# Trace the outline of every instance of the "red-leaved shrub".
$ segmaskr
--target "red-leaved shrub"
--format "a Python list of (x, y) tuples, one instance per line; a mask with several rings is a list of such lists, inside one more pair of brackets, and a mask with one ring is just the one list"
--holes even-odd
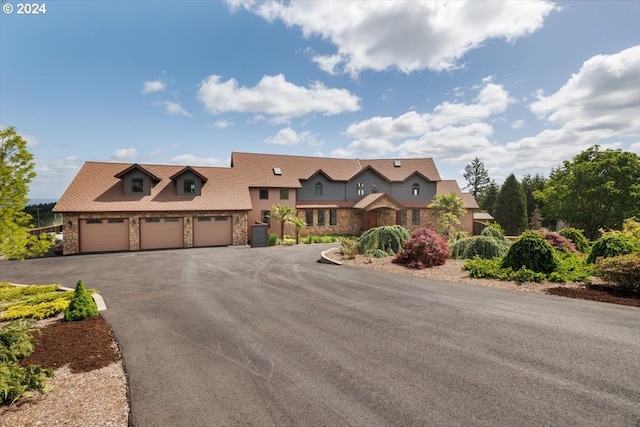
[(422, 227), (415, 230), (411, 233), (410, 239), (403, 244), (403, 252), (400, 252), (391, 262), (402, 264), (410, 268), (423, 269), (432, 267), (444, 264), (450, 253), (446, 240), (434, 231), (430, 229)]
[(571, 240), (555, 232), (543, 232), (542, 234), (549, 243), (557, 250), (563, 252), (570, 252), (576, 254), (580, 253), (575, 246)]

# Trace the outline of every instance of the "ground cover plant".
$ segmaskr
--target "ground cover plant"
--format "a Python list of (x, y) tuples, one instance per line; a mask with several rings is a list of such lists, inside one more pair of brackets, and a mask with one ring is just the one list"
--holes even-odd
[(19, 362), (26, 357), (30, 356), (34, 351), (33, 339), (32, 334), (35, 329), (33, 323), (23, 319), (9, 323), (0, 328), (0, 404), (12, 403), (21, 397), (27, 395), (31, 390), (44, 391), (46, 386), (46, 379), (53, 376), (53, 370), (43, 368), (37, 365), (20, 366)]
[(73, 291), (59, 291), (59, 285), (49, 285), (13, 286), (6, 282), (0, 283), (0, 320), (11, 320), (23, 318), (29, 318), (39, 320), (53, 316), (64, 311), (69, 304), (73, 296)]

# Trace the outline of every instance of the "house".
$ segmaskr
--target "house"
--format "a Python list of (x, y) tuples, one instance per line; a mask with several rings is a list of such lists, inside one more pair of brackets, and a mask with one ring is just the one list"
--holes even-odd
[[(428, 206), (436, 194), (454, 192), (464, 199), (468, 212), (463, 221), (463, 228), (471, 233), (473, 229), (473, 211), (479, 207), (473, 197), (461, 192), (455, 181), (441, 179), (432, 158), (361, 160), (233, 152), (230, 167), (201, 167), (166, 165), (86, 162), (80, 170), (54, 208), (54, 212), (62, 213), (64, 227), (64, 254), (95, 252), (233, 245), (245, 245), (250, 239), (250, 225), (260, 222), (268, 223), (268, 233), (279, 233), (279, 224), (270, 222), (269, 215), (273, 204), (283, 204), (295, 207), (298, 215), (308, 223), (301, 234), (357, 234), (375, 226), (400, 224), (410, 229), (434, 225)], [(290, 226), (284, 232), (294, 234)]]

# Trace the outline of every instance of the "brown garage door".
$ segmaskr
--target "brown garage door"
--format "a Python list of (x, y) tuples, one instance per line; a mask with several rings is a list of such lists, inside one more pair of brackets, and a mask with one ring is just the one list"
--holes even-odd
[(181, 248), (184, 246), (183, 227), (183, 218), (140, 218), (140, 245), (141, 249), (158, 249)]
[(80, 219), (79, 224), (79, 230), (80, 252), (84, 253), (93, 252), (122, 251), (127, 251), (130, 249), (129, 244), (129, 226), (128, 219)]
[(194, 217), (194, 247), (232, 245), (232, 221), (230, 216), (206, 216), (204, 217)]

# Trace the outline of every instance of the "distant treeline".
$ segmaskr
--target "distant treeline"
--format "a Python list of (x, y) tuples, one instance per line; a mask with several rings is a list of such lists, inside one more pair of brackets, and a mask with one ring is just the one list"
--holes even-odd
[(24, 211), (32, 216), (31, 226), (34, 228), (39, 227), (43, 227), (57, 224), (61, 223), (61, 214), (54, 214), (52, 210), (56, 203), (42, 203), (40, 204), (35, 204), (29, 205), (24, 208)]

